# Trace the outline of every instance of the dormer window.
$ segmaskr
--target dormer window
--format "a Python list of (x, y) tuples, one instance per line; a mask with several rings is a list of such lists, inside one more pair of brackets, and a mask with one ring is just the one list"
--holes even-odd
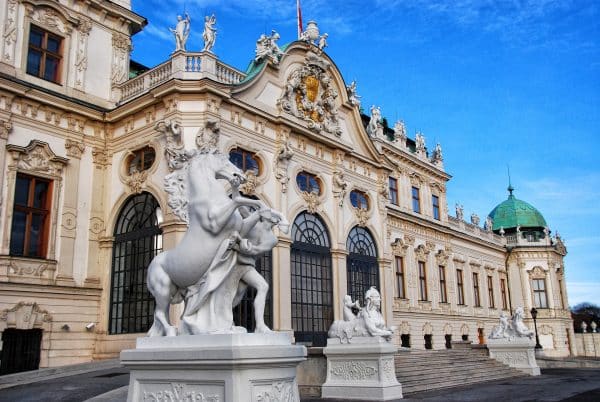
[(259, 173), (259, 162), (254, 153), (245, 150), (240, 148), (234, 148), (229, 153), (229, 160), (237, 167), (244, 172), (253, 171), (257, 176)]
[(60, 72), (62, 56), (62, 46), (63, 38), (36, 26), (31, 25), (29, 37), (28, 53), (27, 58), (27, 74), (33, 75), (45, 80), (60, 84)]
[(301, 191), (311, 193), (315, 193), (320, 196), (321, 192), (321, 185), (319, 179), (314, 175), (308, 172), (302, 171), (296, 176), (296, 180), (298, 187)]
[(369, 207), (368, 197), (364, 192), (357, 190), (353, 190), (350, 194), (350, 199), (351, 203), (355, 208), (367, 210)]

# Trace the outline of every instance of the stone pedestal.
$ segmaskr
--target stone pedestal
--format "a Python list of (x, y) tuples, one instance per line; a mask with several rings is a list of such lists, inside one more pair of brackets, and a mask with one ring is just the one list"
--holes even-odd
[(402, 389), (396, 378), (394, 356), (399, 348), (379, 337), (353, 337), (350, 343), (341, 344), (338, 338), (329, 338), (327, 346), (323, 351), (327, 358), (327, 378), (322, 387), (321, 398), (337, 398), (343, 400), (386, 401), (402, 398)]
[(297, 345), (291, 345), (289, 334), (279, 333), (270, 334), (236, 334), (190, 335), (171, 337), (138, 338), (136, 349), (121, 351), (121, 363), (131, 370), (128, 398), (128, 402), (147, 401), (182, 401), (227, 402), (280, 401), (289, 402), (299, 402), (299, 397), (296, 379), (296, 366), (306, 358), (306, 347)]
[(502, 363), (510, 366), (530, 375), (535, 376), (540, 375), (540, 369), (537, 364), (534, 351), (535, 341), (525, 337), (515, 337), (515, 338), (487, 339), (487, 346), (490, 357)]

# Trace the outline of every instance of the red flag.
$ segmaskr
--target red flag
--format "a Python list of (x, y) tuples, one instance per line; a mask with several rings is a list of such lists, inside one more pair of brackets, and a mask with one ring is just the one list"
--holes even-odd
[(298, 39), (300, 39), (303, 31), (302, 16), (300, 2), (300, 0), (297, 0), (297, 23), (298, 35)]

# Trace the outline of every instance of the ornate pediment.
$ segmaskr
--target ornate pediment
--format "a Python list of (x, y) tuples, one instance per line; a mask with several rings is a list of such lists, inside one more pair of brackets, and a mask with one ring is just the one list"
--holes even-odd
[(284, 111), (305, 121), (309, 129), (316, 132), (326, 132), (340, 136), (342, 132), (338, 120), (338, 91), (329, 72), (330, 63), (321, 57), (308, 51), (304, 65), (292, 71), (285, 84), (284, 92), (278, 100), (279, 107)]
[(35, 173), (40, 173), (55, 176), (60, 176), (64, 167), (68, 162), (67, 158), (56, 156), (47, 143), (37, 140), (33, 140), (25, 147), (10, 144), (5, 148), (12, 156), (13, 161), (11, 165), (20, 170)]
[(29, 329), (43, 326), (45, 322), (52, 322), (52, 317), (47, 311), (40, 308), (36, 302), (18, 302), (16, 305), (9, 309), (2, 310), (0, 313), (0, 321), (4, 321), (4, 324), (9, 327), (15, 327), (19, 329)]

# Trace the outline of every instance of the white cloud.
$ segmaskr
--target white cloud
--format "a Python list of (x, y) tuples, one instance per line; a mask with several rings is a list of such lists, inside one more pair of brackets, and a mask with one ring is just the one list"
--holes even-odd
[(164, 41), (174, 41), (173, 35), (167, 28), (159, 27), (153, 24), (148, 24), (141, 33), (147, 35), (152, 36)]
[(574, 306), (577, 304), (584, 302), (589, 302), (600, 306), (600, 282), (567, 282), (568, 297), (570, 306)]

